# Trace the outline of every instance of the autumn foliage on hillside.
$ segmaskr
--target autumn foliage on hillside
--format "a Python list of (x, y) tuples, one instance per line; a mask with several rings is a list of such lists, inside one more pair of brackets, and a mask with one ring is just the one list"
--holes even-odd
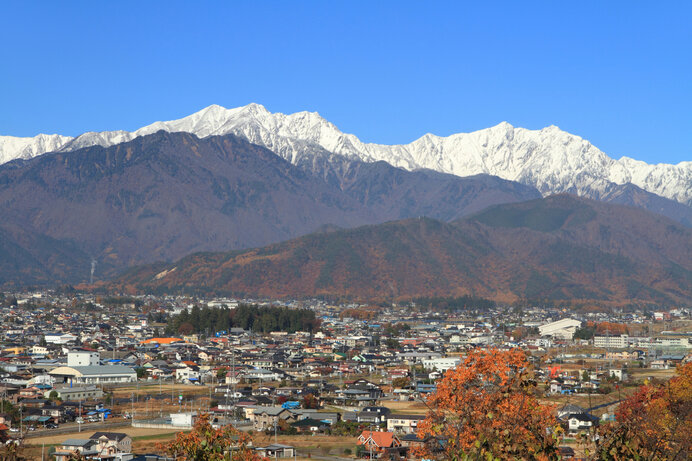
[(367, 307), (345, 309), (340, 312), (339, 316), (342, 321), (345, 318), (350, 318), (358, 320), (373, 320), (377, 318), (380, 314), (381, 309), (372, 305)]
[(597, 324), (596, 329), (596, 334), (601, 335), (617, 335), (628, 334), (628, 330), (626, 325), (617, 323), (609, 322), (602, 322)]
[(552, 407), (541, 405), (533, 393), (536, 385), (532, 368), (521, 350), (515, 349), (508, 351), (476, 349), (470, 353), (457, 368), (449, 370), (437, 386), (437, 390), (426, 400), (430, 410), (425, 421), (419, 425), (418, 437), (424, 439), (431, 436), (446, 441), (443, 453), (432, 453), (427, 450), (419, 450), (417, 456), (459, 460), (474, 459), (491, 459), (495, 460), (524, 459), (557, 460), (559, 456), (558, 448), (560, 428), (552, 412)]
[(612, 207), (567, 196), (561, 196), (488, 210), (463, 220), (447, 223), (423, 217), (325, 233), (317, 233), (261, 248), (223, 253), (204, 253), (192, 255), (175, 263), (140, 267), (127, 272), (109, 285), (108, 290), (121, 292), (133, 288), (140, 292), (282, 298), (321, 297), (377, 301), (413, 301), (422, 307), (431, 304), (454, 309), (465, 306), (482, 308), (493, 303), (568, 304), (611, 306), (627, 304), (686, 305), (692, 295), (692, 286), (687, 275), (692, 269), (692, 231), (628, 208)]
[(621, 403), (616, 414), (616, 422), (602, 426), (600, 430), (601, 441), (596, 454), (598, 460), (626, 460), (630, 459), (660, 461), (687, 460), (692, 458), (692, 362), (678, 368), (676, 376), (664, 384), (656, 386), (650, 385), (641, 387), (639, 391)]

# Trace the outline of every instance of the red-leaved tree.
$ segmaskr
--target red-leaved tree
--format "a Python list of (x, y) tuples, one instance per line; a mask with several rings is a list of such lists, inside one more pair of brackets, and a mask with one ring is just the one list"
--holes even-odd
[(596, 454), (597, 459), (606, 460), (687, 460), (692, 458), (692, 362), (678, 368), (676, 375), (665, 384), (643, 386), (633, 395), (621, 403), (616, 414), (615, 422), (604, 425), (599, 429), (600, 440)]
[[(437, 390), (426, 399), (430, 410), (426, 419), (419, 427), (418, 436), (421, 440), (432, 437), (441, 443), (427, 444), (428, 448), (418, 450), (417, 456), (459, 460), (478, 459), (528, 459), (559, 460), (558, 444), (561, 431), (550, 407), (541, 405), (534, 394), (536, 383), (533, 370), (522, 351), (517, 349), (508, 351), (476, 349), (470, 352), (458, 367), (448, 370), (444, 377), (437, 385)], [(430, 447), (442, 446), (442, 452), (435, 453)]]

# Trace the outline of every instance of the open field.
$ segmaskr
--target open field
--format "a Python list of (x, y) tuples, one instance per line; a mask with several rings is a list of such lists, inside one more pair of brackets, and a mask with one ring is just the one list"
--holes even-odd
[(144, 382), (137, 385), (119, 386), (107, 389), (106, 390), (113, 393), (117, 397), (129, 398), (132, 394), (137, 395), (148, 395), (163, 394), (176, 396), (182, 393), (184, 396), (193, 395), (203, 395), (209, 393), (209, 387), (206, 385), (203, 386), (166, 383), (161, 383), (160, 385), (156, 382)]
[[(254, 446), (265, 446), (276, 442), (296, 447), (301, 453), (306, 453), (328, 455), (343, 455), (344, 449), (348, 448), (355, 453), (356, 443), (356, 437), (348, 437), (317, 435), (296, 435), (290, 436), (284, 435), (280, 435), (275, 439), (273, 435), (261, 434), (253, 434), (252, 438)], [(160, 452), (159, 445), (174, 439), (176, 433), (163, 433), (146, 436), (140, 436), (133, 438), (133, 449), (138, 452), (143, 453), (153, 453)]]
[[(49, 445), (57, 444), (69, 438), (87, 438), (92, 435), (94, 431), (84, 427), (81, 432), (76, 432), (57, 435), (46, 435), (46, 436), (27, 439), (27, 444), (38, 445), (44, 444)], [(160, 436), (164, 434), (174, 434), (178, 432), (167, 429), (137, 428), (130, 426), (116, 428), (114, 432), (126, 433), (134, 438), (141, 437)]]
[(630, 368), (627, 372), (633, 380), (642, 381), (647, 378), (652, 378), (662, 380), (667, 380), (673, 377), (676, 371), (675, 368), (663, 369), (635, 368)]
[(425, 414), (429, 411), (425, 404), (419, 401), (384, 401), (381, 405), (391, 409), (393, 413), (402, 414)]

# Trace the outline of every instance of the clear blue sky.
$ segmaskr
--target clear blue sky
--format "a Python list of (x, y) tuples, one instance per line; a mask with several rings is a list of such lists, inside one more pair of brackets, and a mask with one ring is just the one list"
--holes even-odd
[(503, 121), (533, 129), (553, 124), (589, 140), (615, 158), (626, 155), (650, 162), (677, 162), (692, 159), (692, 2), (573, 1), (517, 2), (423, 2), (348, 1), (296, 2), (173, 2), (169, 1), (1, 2), (0, 11), (0, 135), (32, 136), (40, 132), (73, 135), (90, 130), (134, 129), (157, 120), (180, 118), (215, 102), (229, 108), (257, 101), (273, 112), (317, 111), (340, 128), (370, 142), (407, 143), (427, 132), (443, 135), (488, 127)]

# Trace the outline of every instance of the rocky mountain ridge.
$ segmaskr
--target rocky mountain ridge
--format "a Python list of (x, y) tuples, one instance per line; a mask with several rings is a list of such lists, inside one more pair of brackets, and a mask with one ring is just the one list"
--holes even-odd
[(554, 126), (533, 130), (515, 127), (505, 122), (493, 127), (469, 133), (461, 133), (443, 137), (427, 134), (406, 145), (384, 145), (361, 142), (355, 135), (341, 132), (337, 127), (314, 112), (300, 112), (292, 114), (271, 113), (261, 105), (250, 104), (239, 108), (227, 109), (215, 104), (182, 119), (151, 124), (135, 131), (87, 132), (75, 138), (40, 135), (36, 138), (0, 137), (0, 161), (29, 157), (53, 150), (69, 151), (93, 145), (110, 146), (161, 130), (189, 132), (201, 137), (216, 135), (234, 134), (271, 150), (295, 165), (310, 169), (331, 162), (341, 162), (343, 158), (368, 162), (384, 161), (394, 166), (412, 170), (423, 168), (459, 176), (489, 174), (535, 187), (544, 195), (566, 192), (594, 199), (603, 199), (620, 185), (633, 184), (645, 191), (687, 205), (692, 205), (692, 162), (652, 165), (626, 157), (615, 160), (581, 137), (565, 132)]

